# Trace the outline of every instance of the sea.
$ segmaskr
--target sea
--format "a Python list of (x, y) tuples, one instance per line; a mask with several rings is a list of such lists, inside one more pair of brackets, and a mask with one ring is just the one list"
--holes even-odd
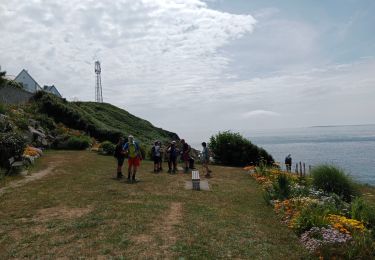
[(252, 143), (262, 147), (266, 150), (273, 156), (275, 160), (283, 164), (286, 156), (291, 153), (293, 161), (293, 170), (295, 167), (295, 163), (304, 162), (307, 170), (309, 165), (313, 166), (325, 163), (332, 164), (342, 168), (358, 182), (375, 185), (375, 125), (352, 125), (350, 126), (321, 126), (302, 128), (287, 129), (267, 130), (257, 130), (246, 134), (246, 137), (250, 139)]

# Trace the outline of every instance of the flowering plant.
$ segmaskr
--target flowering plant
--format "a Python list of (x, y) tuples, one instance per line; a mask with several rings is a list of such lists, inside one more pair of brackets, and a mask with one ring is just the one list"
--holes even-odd
[(347, 218), (344, 216), (329, 214), (328, 217), (327, 217), (333, 227), (343, 233), (349, 234), (352, 232), (356, 232), (356, 231), (360, 232), (364, 232), (366, 229), (364, 225), (361, 221), (356, 220)]
[(331, 227), (320, 227), (322, 228), (316, 227), (314, 227), (310, 229), (310, 230), (303, 233), (300, 238), (301, 243), (312, 253), (316, 252), (318, 249), (324, 245), (331, 244), (341, 244), (349, 242), (352, 238), (350, 234), (344, 234), (335, 229)]

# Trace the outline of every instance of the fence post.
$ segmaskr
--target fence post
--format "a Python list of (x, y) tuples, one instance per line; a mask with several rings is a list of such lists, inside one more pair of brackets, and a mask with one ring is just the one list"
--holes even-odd
[(304, 178), (306, 176), (306, 172), (305, 161), (303, 164), (303, 172)]

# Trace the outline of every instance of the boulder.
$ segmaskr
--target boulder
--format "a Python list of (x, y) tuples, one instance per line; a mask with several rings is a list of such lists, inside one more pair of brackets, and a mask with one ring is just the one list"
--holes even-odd
[(0, 123), (6, 124), (5, 123), (7, 120), (8, 118), (9, 117), (3, 114), (0, 114)]
[(42, 146), (46, 147), (47, 146), (50, 144), (48, 143), (47, 139), (43, 138), (42, 140), (41, 138), (41, 142)]
[(42, 127), (38, 127), (37, 129), (36, 127), (36, 130), (45, 135), (46, 135), (46, 133), (44, 129)]
[(33, 134), (31, 135), (33, 135), (34, 139), (39, 138), (37, 137), (44, 138), (45, 140), (46, 136), (43, 132), (37, 130), (33, 127), (32, 126), (28, 126), (29, 132)]
[(23, 156), (26, 162), (30, 165), (34, 164), (34, 157), (28, 155), (24, 155), (26, 156)]

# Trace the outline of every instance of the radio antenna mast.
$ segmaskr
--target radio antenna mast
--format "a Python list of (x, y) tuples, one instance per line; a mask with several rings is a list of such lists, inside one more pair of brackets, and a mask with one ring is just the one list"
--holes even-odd
[(101, 78), (101, 68), (100, 63), (99, 61), (95, 61), (95, 72), (96, 76), (95, 89), (95, 101), (99, 103), (103, 103), (102, 89)]

